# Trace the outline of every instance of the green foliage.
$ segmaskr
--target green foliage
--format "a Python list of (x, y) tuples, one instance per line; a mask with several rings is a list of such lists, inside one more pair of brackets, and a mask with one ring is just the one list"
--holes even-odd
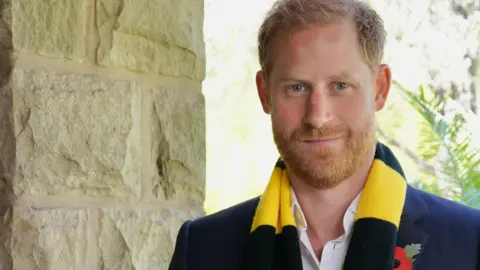
[(420, 137), (418, 141), (418, 149), (422, 158), (427, 160), (435, 157), (439, 154), (446, 128), (444, 121), (438, 121), (439, 112), (444, 104), (437, 101), (433, 97), (429, 97), (425, 92), (425, 90), (422, 85), (418, 93), (408, 91), (395, 81), (394, 83), (401, 91), (406, 101), (423, 117), (419, 124), (420, 131)]
[(460, 201), (465, 204), (476, 208), (480, 208), (480, 190), (476, 189), (472, 189), (468, 191), (462, 196), (462, 197)]
[[(439, 196), (444, 196), (444, 194), (443, 190), (439, 187), (438, 183), (434, 181), (432, 182), (424, 181), (424, 178), (422, 178), (422, 181), (416, 181), (411, 185), (415, 187), (415, 188), (423, 190), (432, 194), (441, 195)], [(425, 176), (428, 177), (434, 177), (432, 176)]]
[[(435, 165), (436, 169), (445, 179), (451, 187), (458, 187), (458, 191), (453, 192), (453, 198), (465, 204), (475, 207), (480, 207), (480, 173), (478, 169), (480, 162), (479, 149), (475, 147), (474, 138), (469, 127), (470, 121), (478, 119), (472, 112), (464, 109), (459, 106), (451, 106), (457, 103), (450, 97), (439, 98), (432, 89), (426, 89), (422, 85), (418, 91), (411, 91), (404, 88), (397, 82), (393, 82), (395, 86), (399, 89), (403, 97), (421, 117), (421, 119), (418, 124), (421, 130), (417, 150), (421, 157)], [(441, 192), (437, 185), (427, 185), (419, 182), (418, 187), (437, 194)], [(445, 113), (449, 107), (454, 108)]]

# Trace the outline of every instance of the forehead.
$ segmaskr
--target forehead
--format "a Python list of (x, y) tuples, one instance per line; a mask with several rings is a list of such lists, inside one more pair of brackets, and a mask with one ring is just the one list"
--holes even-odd
[(354, 23), (349, 21), (342, 21), (337, 23), (325, 25), (317, 25), (291, 32), (280, 34), (275, 41), (275, 46), (272, 58), (272, 75), (276, 73), (299, 73), (305, 76), (313, 75), (318, 76), (328, 76), (334, 73), (353, 73), (364, 72), (368, 67), (362, 56), (358, 42), (357, 35)]

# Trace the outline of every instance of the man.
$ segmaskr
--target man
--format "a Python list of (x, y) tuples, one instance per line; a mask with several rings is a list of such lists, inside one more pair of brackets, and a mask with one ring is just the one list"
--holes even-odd
[(179, 232), (169, 270), (300, 269), (346, 269), (377, 270), (381, 269), (480, 270), (480, 212), (442, 198), (415, 189), (406, 183), (403, 172), (394, 155), (386, 146), (375, 140), (375, 113), (384, 107), (390, 88), (391, 72), (388, 66), (381, 63), (385, 40), (385, 34), (381, 19), (367, 4), (352, 0), (281, 0), (276, 2), (260, 28), (258, 43), (261, 68), (256, 77), (259, 98), (265, 112), (271, 115), (274, 139), (281, 156), (272, 173), (270, 181), (263, 195), (212, 215), (184, 223)]

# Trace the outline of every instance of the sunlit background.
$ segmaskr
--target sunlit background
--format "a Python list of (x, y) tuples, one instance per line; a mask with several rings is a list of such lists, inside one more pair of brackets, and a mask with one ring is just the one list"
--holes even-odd
[[(409, 183), (427, 191), (476, 207), (480, 207), (480, 176), (478, 170), (480, 159), (476, 152), (479, 148), (480, 122), (476, 114), (480, 105), (480, 41), (480, 7), (478, 1), (424, 0), (371, 0), (371, 4), (383, 18), (388, 34), (388, 39), (384, 61), (391, 66), (394, 80), (400, 85), (394, 85), (385, 110), (378, 114), (378, 138), (392, 148), (402, 164)], [(207, 76), (203, 85), (203, 92), (206, 98), (207, 118), (207, 184), (205, 210), (211, 213), (261, 194), (268, 181), (278, 154), (272, 138), (270, 119), (262, 111), (255, 87), (255, 72), (259, 69), (256, 45), (257, 31), (266, 12), (272, 4), (273, 0), (205, 0), (205, 17), (204, 30), (207, 58)], [(420, 91), (421, 84), (425, 90)]]

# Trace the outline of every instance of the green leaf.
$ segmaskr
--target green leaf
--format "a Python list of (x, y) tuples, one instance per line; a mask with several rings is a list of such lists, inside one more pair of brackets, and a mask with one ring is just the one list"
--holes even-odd
[(420, 253), (422, 248), (421, 249), (421, 244), (409, 244), (411, 245), (407, 245), (404, 249), (406, 253), (408, 258), (412, 261), (413, 261), (414, 257)]
[[(474, 147), (477, 137), (473, 137), (469, 127), (475, 127), (471, 124), (478, 122), (478, 117), (472, 112), (459, 105), (452, 97), (447, 95), (439, 99), (433, 89), (420, 85), (419, 89), (415, 91), (411, 91), (406, 89), (397, 82), (394, 82), (402, 97), (421, 118), (418, 124), (419, 128), (419, 137), (417, 141), (417, 154), (422, 158), (436, 164), (436, 168), (447, 177), (447, 181), (451, 184), (461, 188), (461, 192), (453, 195), (453, 198), (459, 200), (463, 203), (475, 207), (480, 207), (480, 149)], [(427, 185), (422, 185), (424, 189), (437, 193), (439, 190), (434, 190), (433, 186)], [(448, 110), (444, 116), (443, 112), (447, 104), (454, 110)]]

